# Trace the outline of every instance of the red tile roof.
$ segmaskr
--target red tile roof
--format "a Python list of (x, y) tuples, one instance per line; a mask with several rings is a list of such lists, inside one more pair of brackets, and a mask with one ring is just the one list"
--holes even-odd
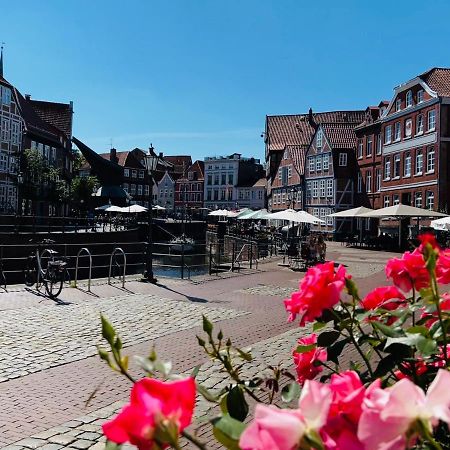
[(424, 73), (419, 76), (428, 86), (440, 96), (450, 97), (450, 68), (437, 68), (435, 67)]
[[(333, 149), (348, 149), (356, 147), (356, 138), (355, 129), (356, 123), (350, 123), (323, 123), (322, 125), (325, 135)], [(363, 119), (363, 116), (360, 117)]]
[[(315, 130), (308, 120), (308, 114), (300, 114), (298, 115), (289, 115), (267, 116), (266, 121), (267, 144), (269, 151), (283, 151), (286, 145), (300, 145), (309, 146)], [(364, 120), (364, 111), (360, 110), (352, 110), (348, 111), (334, 111), (317, 113), (313, 113), (313, 119), (316, 124), (329, 123), (351, 123), (355, 126)]]
[(37, 115), (43, 120), (63, 131), (67, 138), (71, 139), (72, 133), (72, 123), (73, 113), (71, 104), (59, 103), (40, 101), (29, 99), (31, 100), (27, 100)]
[(265, 177), (263, 178), (261, 178), (254, 183), (253, 186), (254, 187), (266, 187), (267, 185), (267, 181)]
[(163, 159), (173, 164), (174, 166), (174, 171), (180, 173), (182, 173), (186, 171), (192, 164), (192, 160), (191, 156), (187, 155), (175, 155), (173, 156), (163, 156)]
[(290, 156), (293, 162), (294, 167), (300, 175), (304, 174), (305, 157), (307, 149), (307, 147), (305, 146), (286, 146), (289, 151)]
[[(128, 151), (118, 151), (116, 152), (116, 156), (118, 159), (118, 164), (123, 167), (126, 165), (126, 160), (130, 152)], [(105, 159), (110, 160), (110, 153), (109, 152), (107, 153), (103, 153), (99, 155)]]

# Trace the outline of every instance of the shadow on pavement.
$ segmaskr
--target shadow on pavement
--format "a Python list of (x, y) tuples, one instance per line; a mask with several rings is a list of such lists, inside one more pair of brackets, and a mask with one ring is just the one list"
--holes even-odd
[(187, 295), (188, 294), (181, 293), (170, 288), (164, 285), (157, 283), (156, 284), (157, 286), (161, 288), (165, 289), (174, 293), (185, 297), (190, 301), (196, 303), (208, 303), (209, 301), (203, 298), (191, 296)]

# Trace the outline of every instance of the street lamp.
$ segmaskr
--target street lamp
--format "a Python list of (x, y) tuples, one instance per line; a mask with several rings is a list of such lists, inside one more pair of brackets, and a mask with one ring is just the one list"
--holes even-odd
[(22, 172), (20, 171), (17, 175), (17, 186), (18, 184), (17, 191), (17, 203), (20, 217), (22, 214), (23, 216), (23, 207), (22, 200), (20, 195), (22, 188), (23, 183), (24, 185), (24, 177)]
[(145, 154), (143, 162), (148, 174), (149, 180), (149, 197), (148, 220), (148, 235), (147, 250), (146, 269), (144, 275), (143, 281), (149, 282), (153, 284), (157, 282), (156, 278), (154, 277), (152, 263), (153, 254), (152, 249), (153, 244), (152, 229), (153, 213), (152, 202), (153, 180), (153, 172), (157, 167), (159, 159), (154, 150), (154, 149), (151, 143), (148, 154)]

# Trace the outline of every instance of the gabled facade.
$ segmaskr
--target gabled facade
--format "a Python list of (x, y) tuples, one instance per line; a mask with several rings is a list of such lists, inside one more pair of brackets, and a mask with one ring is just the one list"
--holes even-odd
[(173, 211), (175, 205), (174, 198), (175, 186), (175, 182), (178, 177), (175, 173), (170, 173), (166, 171), (158, 183), (157, 205), (164, 207), (168, 211)]
[(204, 162), (197, 160), (185, 171), (184, 175), (177, 179), (175, 183), (175, 209), (180, 210), (185, 208), (194, 209), (203, 208), (204, 182)]

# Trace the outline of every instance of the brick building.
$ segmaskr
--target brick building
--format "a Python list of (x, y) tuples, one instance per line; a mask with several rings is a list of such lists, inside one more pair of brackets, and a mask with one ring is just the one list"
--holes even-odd
[(175, 209), (178, 210), (186, 208), (193, 209), (198, 209), (203, 207), (204, 185), (204, 162), (197, 160), (189, 167), (181, 177), (176, 180), (175, 185)]
[(344, 232), (347, 227), (347, 222), (342, 219), (334, 219), (327, 216), (332, 213), (352, 208), (355, 204), (355, 186), (357, 182), (358, 167), (355, 155), (356, 141), (355, 127), (363, 121), (365, 112), (360, 110), (358, 111), (339, 111), (327, 113), (322, 113), (321, 121), (317, 126), (316, 131), (306, 152), (305, 175), (305, 185), (306, 189), (305, 202), (305, 210), (326, 222), (312, 228), (331, 235)]
[(450, 167), (449, 163), (450, 139), (450, 69), (434, 68), (396, 87), (392, 99), (381, 117), (381, 130), (383, 135), (382, 156), (382, 172), (381, 199), (383, 207), (401, 203), (445, 212), (449, 212), (450, 192)]
[(72, 131), (73, 103), (58, 103), (32, 100), (28, 94), (24, 96), (11, 84), (3, 76), (3, 52), (1, 52), (0, 63), (0, 213), (10, 213), (48, 215), (64, 215), (68, 213), (68, 204), (52, 197), (53, 184), (47, 180), (32, 188), (27, 175), (24, 153), (25, 149), (32, 149), (39, 153), (47, 165), (57, 168), (59, 179), (69, 183), (73, 175)]

